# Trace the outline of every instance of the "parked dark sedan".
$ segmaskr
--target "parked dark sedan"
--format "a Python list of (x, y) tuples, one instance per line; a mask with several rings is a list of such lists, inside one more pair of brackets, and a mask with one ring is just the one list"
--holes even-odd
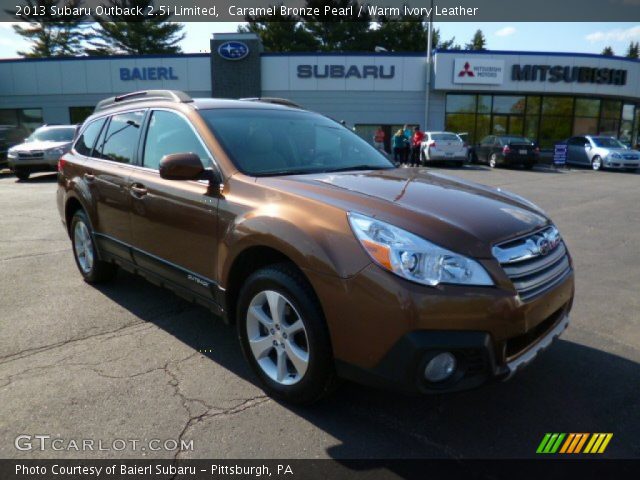
[(480, 163), (484, 163), (492, 168), (503, 165), (520, 165), (527, 169), (531, 169), (537, 163), (539, 155), (539, 150), (532, 141), (522, 136), (506, 135), (492, 135), (484, 138), (479, 144), (474, 147), (472, 159)]

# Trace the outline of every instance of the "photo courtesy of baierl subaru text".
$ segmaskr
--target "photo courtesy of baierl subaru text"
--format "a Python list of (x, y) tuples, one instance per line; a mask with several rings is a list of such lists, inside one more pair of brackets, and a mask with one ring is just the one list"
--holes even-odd
[(640, 471), (640, 0), (0, 0), (0, 480), (196, 480), (269, 478), (276, 480), (574, 480), (636, 480)]

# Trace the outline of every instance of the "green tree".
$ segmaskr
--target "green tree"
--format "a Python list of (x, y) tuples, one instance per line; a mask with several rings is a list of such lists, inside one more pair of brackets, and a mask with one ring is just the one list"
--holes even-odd
[(244, 19), (249, 23), (238, 27), (238, 32), (243, 33), (256, 33), (260, 38), (266, 51), (275, 52), (314, 51), (319, 49), (320, 45), (316, 38), (309, 32), (305, 29), (303, 24), (298, 17), (282, 15), (278, 13), (277, 15), (269, 17), (263, 16), (248, 16)]
[[(320, 9), (321, 14), (302, 18), (305, 28), (316, 40), (319, 44), (319, 49), (323, 51), (373, 51), (375, 47), (375, 35), (371, 32), (371, 16), (366, 12), (362, 17), (358, 17), (359, 3), (355, 0), (306, 0), (306, 6)], [(353, 7), (353, 13), (351, 17), (341, 17), (337, 20), (335, 16), (324, 14), (324, 5), (339, 8)]]
[(67, 5), (73, 9), (81, 6), (84, 0), (25, 0), (24, 5), (29, 14), (16, 15), (16, 10), (7, 9), (6, 12), (26, 23), (12, 26), (15, 32), (30, 42), (30, 47), (28, 51), (17, 51), (19, 55), (27, 57), (42, 58), (60, 56), (74, 56), (82, 53), (83, 43), (88, 37), (89, 33), (88, 25), (80, 22), (88, 20), (85, 15), (73, 15), (55, 16), (51, 15), (51, 7)]
[(625, 56), (629, 58), (640, 58), (640, 42), (635, 42), (631, 41)]
[(111, 15), (104, 17), (94, 16), (97, 26), (89, 42), (87, 53), (91, 55), (136, 54), (166, 54), (181, 53), (179, 42), (185, 38), (182, 24), (169, 22), (171, 15), (166, 14), (158, 15), (157, 9), (154, 16), (149, 15), (148, 6), (155, 4), (154, 0), (109, 0), (107, 6), (120, 7), (135, 10), (138, 6), (142, 11), (143, 15)]
[(605, 56), (614, 56), (614, 52), (611, 46), (606, 46), (603, 50), (601, 54)]
[[(378, 17), (379, 28), (373, 31), (373, 35), (376, 39), (376, 45), (382, 46), (388, 50), (397, 52), (410, 51), (426, 51), (427, 43), (428, 26), (426, 22), (408, 21), (405, 16), (400, 20), (395, 20), (384, 17)], [(442, 50), (455, 49), (460, 47), (454, 43), (455, 37), (448, 40), (442, 40), (439, 29), (434, 28), (432, 32), (432, 48)]]
[(470, 42), (465, 45), (465, 49), (470, 50), (486, 50), (486, 39), (482, 31), (479, 28), (475, 33)]

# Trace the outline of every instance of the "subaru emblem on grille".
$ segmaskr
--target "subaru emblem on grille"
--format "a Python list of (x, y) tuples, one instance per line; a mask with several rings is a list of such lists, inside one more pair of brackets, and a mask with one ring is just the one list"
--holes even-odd
[(550, 252), (551, 248), (551, 246), (550, 241), (544, 236), (537, 239), (536, 244), (540, 255), (546, 255)]

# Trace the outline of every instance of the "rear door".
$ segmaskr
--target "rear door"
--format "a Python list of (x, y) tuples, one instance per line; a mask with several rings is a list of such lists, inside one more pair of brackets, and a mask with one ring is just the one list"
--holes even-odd
[(146, 128), (145, 138), (141, 148), (139, 166), (133, 169), (129, 181), (128, 189), (132, 203), (132, 223), (134, 254), (136, 262), (144, 268), (162, 276), (176, 286), (186, 288), (209, 300), (217, 294), (215, 279), (217, 244), (216, 236), (218, 192), (213, 191), (207, 181), (188, 181), (166, 180), (159, 176), (159, 162), (166, 155), (177, 153), (195, 153), (200, 157), (204, 166), (216, 168), (211, 155), (197, 132), (185, 116), (175, 111), (158, 109), (150, 112)]
[(103, 128), (92, 155), (85, 177), (96, 203), (96, 211), (97, 223), (94, 227), (102, 250), (115, 254), (130, 260), (128, 248), (132, 241), (130, 214), (132, 204), (128, 189), (129, 174), (136, 157), (140, 135), (146, 110), (137, 110), (112, 115)]

